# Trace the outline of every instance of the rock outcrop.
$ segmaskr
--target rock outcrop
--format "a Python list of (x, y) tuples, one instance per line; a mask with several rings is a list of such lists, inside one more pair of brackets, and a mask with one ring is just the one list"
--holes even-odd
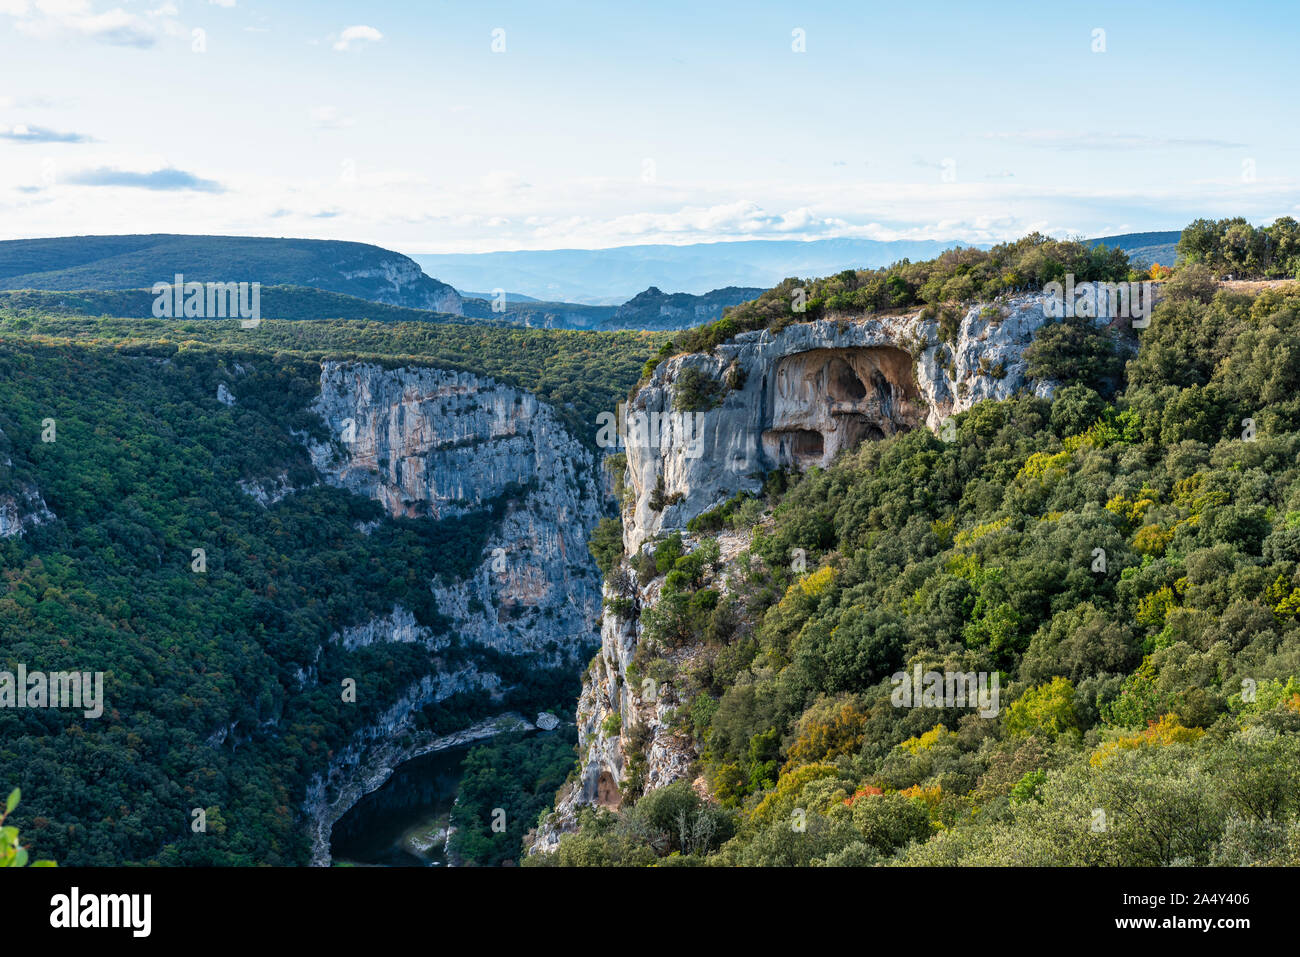
[(340, 278), (345, 283), (353, 284), (366, 294), (362, 298), (386, 304), (458, 315), (463, 315), (462, 297), (452, 286), (427, 276), (412, 259), (385, 250), (381, 259), (361, 268), (340, 269)]
[[(688, 521), (743, 491), (758, 492), (769, 469), (828, 465), (837, 454), (859, 443), (924, 425), (942, 434), (945, 419), (987, 399), (1005, 399), (1027, 388), (1048, 397), (1056, 384), (1028, 380), (1025, 350), (1040, 327), (1052, 320), (1041, 293), (966, 309), (954, 343), (941, 342), (938, 323), (917, 312), (891, 317), (833, 317), (791, 325), (777, 333), (764, 330), (743, 333), (705, 353), (676, 356), (661, 363), (630, 402), (623, 511), (625, 559), (606, 582), (607, 608), (602, 624), (600, 652), (587, 673), (578, 708), (581, 775), (558, 795), (555, 811), (537, 832), (532, 852), (553, 849), (584, 803), (618, 807), (634, 747), (639, 785), (646, 791), (688, 776), (697, 755), (694, 742), (670, 726), (672, 711), (684, 705), (672, 690), (628, 674), (642, 634), (641, 613), (655, 604), (662, 579), (639, 583), (633, 558), (666, 534), (679, 533), (688, 552), (702, 541), (686, 529)], [(713, 586), (725, 590), (726, 563), (748, 544), (729, 532), (718, 537), (724, 567)], [(682, 402), (707, 407), (683, 414)], [(679, 658), (691, 656), (688, 647), (668, 653)], [(699, 384), (712, 380), (712, 392)]]
[[(675, 404), (678, 378), (689, 368), (716, 382), (725, 392), (716, 407), (692, 413), (680, 436), (671, 427), (661, 430), (657, 443), (628, 442), (628, 479), (636, 494), (625, 520), (626, 546), (633, 554), (645, 540), (661, 532), (684, 529), (686, 521), (740, 491), (757, 491), (766, 472), (777, 467), (826, 465), (845, 447), (923, 424), (937, 431), (944, 419), (986, 399), (1004, 399), (1027, 387), (1024, 351), (1036, 330), (1049, 321), (1041, 294), (966, 309), (955, 344), (940, 341), (938, 322), (915, 312), (899, 316), (860, 318), (833, 317), (791, 325), (777, 334), (764, 330), (742, 333), (709, 353), (676, 356), (660, 364), (632, 402), (628, 414), (666, 422), (683, 419)], [(670, 503), (662, 509), (651, 507), (661, 499)], [(1039, 384), (1039, 391), (1050, 392), (1050, 384)]]
[(32, 483), (15, 479), (12, 475), (12, 459), (1, 449), (9, 441), (0, 431), (0, 538), (20, 536), (28, 529), (52, 520), (54, 516), (47, 506), (39, 489)]
[[(488, 510), (500, 517), (490, 530), (481, 560), (468, 576), (430, 582), (439, 613), (452, 619), (451, 633), (435, 633), (398, 605), (387, 614), (343, 630), (332, 638), (347, 651), (383, 642), (419, 643), (436, 653), (456, 638), (461, 648), (490, 648), (507, 655), (525, 655), (537, 665), (576, 667), (594, 644), (600, 605), (600, 576), (585, 546), (588, 535), (603, 513), (604, 496), (591, 452), (568, 432), (552, 409), (527, 392), (467, 373), (422, 367), (386, 368), (370, 363), (324, 362), (321, 371), (321, 391), (314, 407), (334, 438), (327, 442), (306, 441), (312, 461), (324, 481), (380, 502), (389, 517), (450, 518)], [(330, 828), (361, 797), (383, 784), (398, 762), (496, 732), (493, 721), (442, 738), (415, 728), (414, 717), (427, 705), (462, 691), (483, 694), (496, 701), (504, 689), (499, 676), (472, 663), (452, 672), (426, 675), (331, 759), (328, 772), (311, 783), (305, 809), (311, 824), (314, 864), (328, 864)], [(299, 669), (300, 681), (314, 681), (314, 665)], [(510, 715), (510, 727), (531, 727), (523, 719)]]
[(428, 368), (385, 369), (375, 364), (328, 362), (322, 364), (321, 392), (315, 407), (337, 441), (308, 445), (313, 462), (326, 481), (381, 502), (390, 516), (449, 518), (483, 509), (504, 497), (508, 500), (502, 519), (491, 533), (481, 562), (466, 580), (432, 586), (441, 613), (451, 616), (461, 638), (505, 652), (542, 654), (558, 665), (591, 639), (600, 609), (600, 578), (586, 547), (587, 536), (602, 515), (602, 495), (592, 453), (566, 430), (553, 410), (528, 392), (467, 373)]

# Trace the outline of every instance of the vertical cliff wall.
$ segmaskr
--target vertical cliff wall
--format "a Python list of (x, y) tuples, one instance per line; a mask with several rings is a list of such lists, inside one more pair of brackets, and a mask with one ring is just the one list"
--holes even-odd
[[(452, 631), (461, 643), (529, 657), (536, 664), (578, 668), (593, 645), (600, 606), (600, 577), (585, 544), (589, 533), (601, 516), (603, 497), (592, 452), (566, 430), (552, 409), (527, 392), (467, 373), (421, 367), (386, 368), (370, 363), (324, 362), (315, 408), (333, 439), (307, 444), (313, 463), (325, 482), (379, 501), (389, 516), (446, 518), (481, 511), (504, 499), (506, 504), (477, 565), (466, 579), (430, 582), (439, 612), (453, 619)], [(314, 863), (327, 863), (330, 826), (361, 796), (381, 785), (397, 762), (493, 732), (491, 723), (443, 738), (415, 733), (413, 719), (423, 706), (466, 690), (498, 699), (502, 683), (498, 676), (473, 665), (425, 677), (331, 761), (328, 773), (313, 783), (306, 806), (312, 829)], [(332, 639), (350, 648), (386, 641), (419, 642), (436, 653), (449, 639), (419, 625), (400, 605), (386, 615), (346, 630)], [(518, 727), (523, 720), (512, 714), (507, 723)]]
[(0, 538), (22, 535), (27, 529), (51, 520), (54, 516), (47, 506), (39, 489), (32, 483), (16, 479), (12, 473), (13, 467), (12, 459), (5, 449), (8, 445), (8, 438), (0, 430)]
[[(924, 425), (942, 434), (945, 419), (987, 399), (1004, 399), (1026, 389), (1050, 396), (1055, 384), (1028, 380), (1025, 349), (1050, 318), (1042, 294), (970, 306), (964, 313), (954, 342), (940, 340), (938, 323), (917, 312), (892, 317), (833, 317), (789, 326), (777, 334), (764, 330), (742, 333), (710, 352), (676, 356), (661, 363), (630, 402), (630, 416), (681, 423), (649, 435), (658, 441), (628, 442), (623, 521), (625, 559), (604, 584), (610, 603), (602, 620), (600, 652), (587, 673), (578, 709), (582, 773), (558, 795), (556, 809), (536, 834), (533, 852), (552, 849), (584, 803), (619, 807), (633, 754), (639, 763), (637, 785), (647, 791), (689, 775), (697, 755), (696, 743), (672, 721), (673, 711), (684, 705), (670, 688), (628, 672), (642, 635), (641, 614), (656, 603), (662, 579), (638, 580), (635, 557), (668, 534), (681, 533), (686, 552), (698, 548), (703, 538), (688, 531), (688, 521), (743, 491), (758, 492), (768, 470), (828, 465), (837, 454), (858, 444)], [(734, 532), (717, 535), (723, 566), (709, 586), (725, 592), (726, 563), (749, 544)], [(699, 409), (700, 379), (716, 383), (718, 395)], [(688, 647), (669, 654), (688, 660)], [(682, 407), (695, 410), (682, 422)]]

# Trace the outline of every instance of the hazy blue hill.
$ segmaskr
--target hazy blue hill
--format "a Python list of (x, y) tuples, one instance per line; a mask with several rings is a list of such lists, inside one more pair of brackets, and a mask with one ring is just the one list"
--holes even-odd
[(257, 281), (267, 285), (293, 285), (310, 287), (403, 307), (459, 312), (460, 297), (451, 286), (423, 274), (416, 262), (398, 253), (363, 243), (301, 239), (155, 234), (143, 235), (64, 237), (0, 242), (0, 289), (109, 290), (148, 288), (181, 272), (188, 281), (215, 282)]
[(887, 265), (901, 258), (928, 259), (956, 243), (949, 241), (915, 241), (883, 242), (849, 239), (809, 241), (761, 240), (680, 245), (652, 244), (588, 250), (578, 249), (497, 252), (477, 254), (417, 254), (412, 257), (426, 270), (463, 289), (504, 288), (548, 300), (596, 304), (620, 304), (650, 286), (698, 294), (732, 285), (769, 288), (790, 275), (827, 275), (849, 266), (870, 267)]
[[(260, 297), (262, 317), (268, 319), (314, 320), (323, 319), (353, 319), (386, 322), (477, 322), (474, 317), (389, 305), (349, 295), (300, 286), (262, 286)], [(21, 312), (62, 315), (105, 316), (120, 318), (150, 318), (155, 297), (149, 289), (72, 290), (68, 291), (19, 289), (0, 290), (0, 308)], [(509, 324), (508, 318), (490, 314), (485, 320)]]
[(1087, 240), (1089, 246), (1104, 244), (1111, 248), (1120, 247), (1134, 260), (1140, 260), (1150, 264), (1159, 264), (1165, 266), (1173, 266), (1176, 256), (1176, 246), (1181, 235), (1181, 230), (1163, 231), (1123, 234)]
[(763, 288), (730, 286), (699, 295), (684, 293), (665, 293), (653, 286), (617, 308), (613, 316), (603, 324), (605, 328), (660, 330), (688, 328), (720, 318), (724, 309), (756, 298), (764, 292)]
[[(810, 241), (782, 240), (754, 240), (680, 245), (650, 244), (598, 249), (565, 249), (464, 254), (417, 254), (412, 257), (427, 271), (462, 289), (503, 288), (512, 290), (508, 302), (526, 295), (546, 300), (616, 306), (651, 286), (699, 295), (728, 286), (770, 288), (789, 276), (827, 276), (842, 270), (885, 267), (904, 259), (925, 261), (954, 246), (967, 244), (989, 249), (989, 244), (968, 244), (950, 240), (894, 241), (830, 239)], [(1124, 249), (1131, 256), (1170, 265), (1179, 231), (1111, 235), (1086, 241)]]
[[(508, 303), (539, 303), (542, 301), (532, 297), (511, 292), (505, 292), (505, 298)], [(490, 292), (473, 292), (460, 289), (457, 290), (464, 299), (478, 299), (490, 301), (494, 298), (494, 294)]]
[(569, 302), (557, 302), (541, 301), (524, 297), (515, 298), (507, 296), (504, 312), (494, 312), (491, 295), (483, 298), (464, 298), (463, 303), (463, 314), (472, 319), (533, 328), (574, 329), (592, 329), (600, 327), (615, 314), (616, 305), (597, 305)]

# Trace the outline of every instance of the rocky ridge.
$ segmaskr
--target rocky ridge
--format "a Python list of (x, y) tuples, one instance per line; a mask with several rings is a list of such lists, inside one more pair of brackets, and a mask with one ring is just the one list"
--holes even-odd
[[(641, 635), (640, 613), (655, 603), (661, 579), (640, 583), (632, 559), (667, 534), (681, 533), (686, 552), (697, 548), (703, 538), (688, 531), (687, 522), (743, 491), (758, 492), (769, 469), (828, 465), (837, 453), (862, 441), (925, 425), (942, 436), (947, 418), (988, 399), (1002, 400), (1026, 389), (1049, 398), (1056, 384), (1028, 380), (1025, 350), (1041, 327), (1052, 321), (1042, 293), (972, 305), (964, 311), (954, 343), (941, 341), (938, 322), (919, 312), (880, 317), (833, 316), (772, 331), (745, 332), (707, 352), (676, 356), (662, 362), (630, 402), (623, 509), (624, 559), (605, 583), (607, 605), (601, 628), (601, 650), (587, 672), (578, 707), (580, 774), (558, 794), (556, 808), (536, 833), (531, 853), (553, 850), (583, 805), (619, 806), (633, 746), (639, 749), (641, 786), (647, 791), (690, 775), (697, 753), (694, 741), (671, 728), (673, 712), (682, 705), (670, 687), (629, 680), (629, 669)], [(679, 411), (686, 391), (699, 392), (701, 380), (716, 383), (721, 394), (692, 412)], [(724, 568), (748, 543), (727, 532), (719, 536)], [(1099, 287), (1101, 317), (1110, 312)], [(646, 428), (637, 441), (636, 416)]]

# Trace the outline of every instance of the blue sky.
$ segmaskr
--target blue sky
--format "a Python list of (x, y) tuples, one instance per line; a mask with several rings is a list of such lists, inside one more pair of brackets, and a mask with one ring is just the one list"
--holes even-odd
[(501, 3), (220, 0), (0, 0), (0, 237), (159, 231), (356, 239), (415, 253), (771, 238), (932, 238), (992, 242), (1037, 229), (1063, 236), (1177, 228), (1196, 216), (1244, 215), (1257, 223), (1300, 213), (1295, 92), (1286, 75), (1300, 31), (1300, 5), (1283, 3), (889, 3)]

